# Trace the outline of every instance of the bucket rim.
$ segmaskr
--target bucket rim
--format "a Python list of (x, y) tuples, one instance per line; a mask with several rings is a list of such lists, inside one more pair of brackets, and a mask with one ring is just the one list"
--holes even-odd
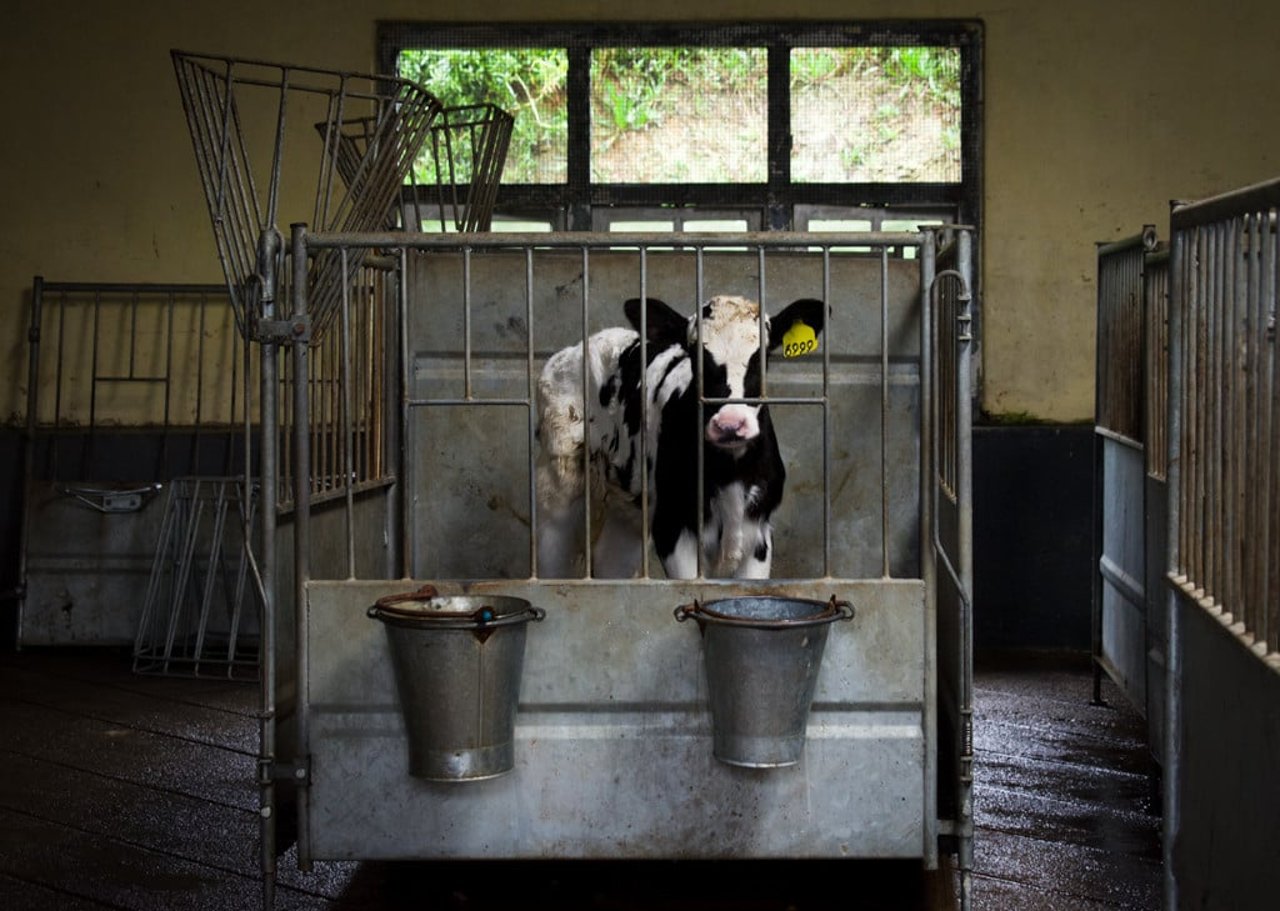
[[(494, 594), (467, 596), (481, 603), (473, 610), (427, 610), (423, 604), (440, 597), (435, 587), (428, 584), (417, 591), (390, 595), (379, 598), (367, 611), (368, 616), (394, 625), (468, 630), (487, 629), (543, 619), (546, 612), (525, 599), (514, 596)], [(500, 600), (518, 605), (514, 610), (502, 611), (496, 609)]]
[[(729, 598), (720, 598), (705, 602), (695, 601), (691, 604), (681, 605), (675, 609), (675, 620), (682, 622), (691, 618), (696, 620), (699, 624), (710, 623), (747, 628), (772, 630), (797, 628), (825, 624), (840, 620), (853, 620), (854, 609), (851, 603), (833, 596), (827, 601), (777, 595), (743, 595)], [(811, 605), (816, 608), (815, 612), (801, 617), (770, 619), (746, 618), (725, 613), (715, 609), (715, 605), (742, 600), (767, 601), (781, 601)]]

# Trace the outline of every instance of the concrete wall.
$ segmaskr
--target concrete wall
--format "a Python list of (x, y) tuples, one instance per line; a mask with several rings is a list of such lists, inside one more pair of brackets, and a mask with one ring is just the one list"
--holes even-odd
[[(1269, 0), (1252, 0), (1208, 9), (1192, 0), (992, 4), (962, 0), (870, 0), (854, 5), (828, 0), (706, 0), (695, 7), (673, 0), (652, 0), (641, 12), (598, 0), (520, 0), (480, 5), (462, 0), (379, 0), (358, 4), (319, 0), (298, 4), (263, 4), (246, 0), (89, 4), (74, 0), (17, 0), (6, 5), (0, 40), (0, 82), (6, 86), (6, 140), (0, 144), (0, 314), (0, 416), (14, 419), (24, 409), (26, 289), (37, 272), (55, 280), (222, 281), (168, 54), (170, 47), (366, 71), (373, 69), (377, 20), (532, 21), (617, 19), (746, 21), (785, 18), (980, 18), (986, 25), (984, 301), (984, 409), (994, 413), (1017, 413), (1054, 421), (1080, 421), (1092, 414), (1094, 242), (1126, 235), (1144, 223), (1165, 224), (1169, 198), (1195, 198), (1271, 177), (1280, 169), (1280, 121), (1253, 112), (1274, 102), (1271, 58), (1280, 9)], [(286, 203), (282, 224), (307, 213)]]

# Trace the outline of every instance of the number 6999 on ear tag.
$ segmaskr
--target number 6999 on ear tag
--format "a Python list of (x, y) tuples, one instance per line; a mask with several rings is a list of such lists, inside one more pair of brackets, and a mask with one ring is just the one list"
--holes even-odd
[(819, 348), (815, 330), (802, 320), (796, 320), (786, 332), (783, 337), (782, 353), (785, 358), (799, 357), (814, 352)]

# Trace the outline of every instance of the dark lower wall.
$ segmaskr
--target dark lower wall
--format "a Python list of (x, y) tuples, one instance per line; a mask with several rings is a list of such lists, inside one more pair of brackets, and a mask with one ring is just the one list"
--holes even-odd
[(0, 594), (4, 598), (0, 603), (0, 650), (11, 650), (15, 644), (16, 626), (16, 587), (18, 583), (18, 557), (20, 545), (23, 476), (22, 459), (22, 436), (15, 428), (0, 428)]
[(1087, 650), (1091, 648), (1093, 451), (1092, 426), (994, 426), (974, 428), (974, 497), (975, 647), (979, 649), (1025, 648)]
[(1178, 830), (1174, 833), (1172, 864), (1178, 884), (1177, 911), (1212, 908), (1253, 911), (1278, 907), (1274, 874), (1280, 859), (1280, 703), (1280, 673), (1249, 652), (1216, 616), (1182, 597), (1179, 601), (1182, 642), (1182, 733), (1176, 787), (1180, 805)]
[[(200, 433), (178, 428), (165, 432), (150, 429), (124, 430), (71, 431), (41, 436), (33, 451), (32, 470), (35, 478), (73, 485), (91, 478), (94, 485), (137, 484), (195, 475), (237, 476), (244, 470), (244, 436), (236, 429), (207, 430)], [(12, 426), (0, 428), (0, 625), (0, 649), (11, 650), (16, 643), (17, 611), (25, 471), (24, 432)]]

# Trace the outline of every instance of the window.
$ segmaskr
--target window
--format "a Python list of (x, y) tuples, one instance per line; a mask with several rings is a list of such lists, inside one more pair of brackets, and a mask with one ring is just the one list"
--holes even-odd
[[(557, 230), (815, 230), (867, 223), (867, 228), (952, 221), (978, 225), (980, 218), (980, 118), (981, 26), (973, 21), (723, 25), (533, 25), (473, 26), (385, 23), (379, 29), (380, 68), (422, 82), (448, 106), (487, 102), (515, 115), (512, 137), (496, 199), (495, 231), (502, 225), (536, 225)], [(420, 161), (406, 196), (431, 205), (432, 163)]]

